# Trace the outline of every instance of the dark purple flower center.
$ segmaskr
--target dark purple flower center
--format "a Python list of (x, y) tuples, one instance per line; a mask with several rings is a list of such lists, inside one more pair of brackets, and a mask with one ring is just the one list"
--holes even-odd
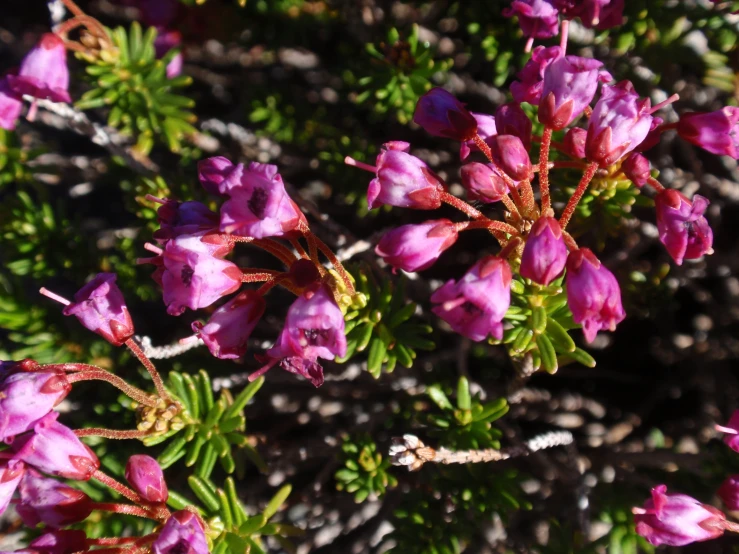
[(190, 545), (186, 539), (180, 539), (177, 543), (170, 548), (168, 554), (187, 554), (190, 549)]
[(461, 306), (461, 307), (467, 314), (472, 315), (477, 315), (483, 312), (481, 309), (473, 303), (469, 301), (465, 301)]
[(250, 210), (257, 218), (261, 219), (263, 218), (268, 198), (268, 193), (266, 190), (259, 188), (255, 188), (253, 191), (251, 196), (247, 203), (247, 205)]
[(181, 271), (181, 281), (186, 287), (190, 287), (194, 273), (194, 269), (188, 265), (184, 265)]
[(329, 336), (329, 330), (323, 329), (303, 329), (302, 333), (309, 345), (314, 346), (318, 344), (321, 338), (324, 341), (328, 340)]

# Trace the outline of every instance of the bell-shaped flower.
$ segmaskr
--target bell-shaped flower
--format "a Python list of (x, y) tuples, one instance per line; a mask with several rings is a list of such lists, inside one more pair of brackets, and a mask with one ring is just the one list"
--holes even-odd
[(726, 507), (731, 511), (739, 511), (739, 475), (731, 475), (726, 478), (718, 489), (717, 493)]
[(0, 381), (0, 441), (29, 430), (53, 409), (71, 390), (71, 386), (64, 373), (44, 371), (26, 372), (21, 371), (10, 375)]
[(655, 146), (660, 142), (663, 130), (661, 126), (664, 121), (663, 119), (657, 116), (653, 116), (649, 132), (644, 140), (641, 144), (637, 146), (635, 150), (638, 152), (645, 152)]
[(450, 280), (434, 292), (430, 301), (436, 304), (431, 310), (447, 322), (454, 331), (475, 341), (483, 341), (490, 335), (501, 340), (503, 332), (502, 321), (510, 305), (510, 287), (512, 275), (509, 264), (503, 259), (493, 256), (489, 256), (475, 263), (459, 281)]
[(156, 503), (166, 502), (168, 498), (168, 490), (162, 469), (155, 459), (146, 455), (133, 455), (129, 459), (126, 465), (125, 472), (125, 478), (136, 492), (145, 500), (149, 502)]
[(22, 461), (13, 459), (4, 459), (0, 458), (0, 515), (4, 513), (11, 501), (12, 497), (16, 490), (26, 470), (25, 465)]
[(564, 239), (562, 230), (557, 220), (551, 217), (540, 217), (533, 225), (527, 238), (521, 259), (520, 275), (542, 285), (548, 285), (561, 274), (565, 267), (567, 259), (567, 249)]
[(376, 178), (370, 182), (367, 195), (369, 208), (373, 209), (385, 205), (416, 209), (438, 209), (441, 204), (440, 194), (445, 191), (439, 179), (427, 166), (425, 162), (408, 153), (410, 145), (404, 142), (395, 141), (384, 144), (382, 150), (376, 159)]
[(623, 24), (623, 20), (624, 0), (555, 0), (554, 4), (560, 6), (563, 10), (566, 17), (570, 18), (579, 17), (584, 27), (589, 28), (595, 28), (599, 30), (603, 30), (619, 26)]
[(42, 523), (50, 527), (61, 528), (86, 519), (92, 511), (92, 501), (88, 495), (55, 479), (44, 477), (32, 469), (28, 469), (19, 486), (20, 502), (15, 508), (26, 526), (32, 528)]
[(8, 75), (7, 79), (11, 89), (18, 95), (29, 95), (39, 99), (48, 99), (54, 102), (61, 102), (70, 103), (71, 99), (68, 93), (69, 75), (65, 43), (58, 35), (51, 33), (45, 33), (39, 43), (24, 57), (17, 75)]
[(623, 81), (615, 85), (603, 87), (600, 99), (597, 103), (589, 120), (585, 147), (587, 160), (598, 163), (600, 167), (605, 168), (612, 164), (637, 147), (648, 136), (653, 118), (649, 113), (651, 106), (649, 99), (641, 99), (634, 91), (633, 85), (628, 81)]
[(520, 138), (516, 136), (499, 134), (492, 139), (491, 144), (491, 149), (493, 158), (497, 165), (511, 178), (516, 181), (521, 181), (531, 178), (533, 170), (529, 155), (527, 150)]
[[(495, 120), (495, 117), (490, 115), (471, 112), (477, 123), (477, 134), (489, 147), (490, 143), (489, 140), (498, 133)], [(460, 158), (463, 162), (468, 158), (471, 152), (480, 150), (473, 139), (466, 140), (468, 141), (463, 141), (460, 146)]]
[(645, 185), (651, 176), (650, 164), (648, 159), (640, 153), (633, 152), (621, 163), (621, 169), (626, 177), (634, 183), (637, 187), (641, 187)]
[(560, 130), (566, 127), (582, 114), (593, 98), (596, 92), (600, 77), (600, 71), (603, 65), (601, 61), (569, 55), (555, 59), (545, 70), (538, 116), (540, 123), (555, 130)]
[(413, 121), (431, 135), (463, 141), (473, 139), (477, 132), (477, 122), (475, 118), (454, 95), (441, 88), (437, 87), (427, 92), (418, 100), (413, 118)]
[(588, 342), (592, 342), (599, 330), (605, 329), (614, 331), (617, 324), (625, 318), (625, 313), (622, 306), (620, 287), (615, 277), (595, 256), (589, 249), (583, 248), (569, 253), (566, 265), (567, 272), (566, 285), (568, 304), (575, 322), (582, 325), (585, 337)]
[(19, 552), (27, 552), (35, 554), (71, 554), (81, 552), (87, 552), (89, 548), (85, 532), (80, 530), (64, 529), (66, 530), (54, 530), (46, 532), (30, 542), (28, 551), (24, 550)]
[(699, 112), (683, 114), (678, 122), (677, 131), (681, 138), (714, 154), (730, 156), (735, 159), (739, 159), (739, 107), (727, 106), (720, 110), (708, 113)]
[(667, 485), (658, 485), (651, 490), (652, 498), (647, 501), (642, 508), (632, 508), (636, 525), (636, 532), (645, 538), (653, 545), (683, 546), (689, 544), (714, 539), (723, 534), (726, 517), (722, 512), (711, 506), (703, 504), (697, 500), (689, 496), (681, 494), (667, 494)]
[(504, 104), (498, 107), (495, 113), (495, 118), (497, 129), (497, 134), (504, 135), (512, 135), (518, 137), (522, 142), (527, 151), (531, 148), (532, 130), (533, 125), (531, 120), (526, 113), (517, 102), (513, 102)]
[(69, 479), (82, 480), (88, 480), (99, 467), (99, 460), (89, 447), (82, 443), (72, 430), (56, 421), (59, 415), (55, 412), (51, 412), (35, 425), (33, 431), (17, 436), (10, 444), (11, 449), (15, 452), (15, 457), (45, 473)]
[(100, 273), (78, 291), (74, 296), (74, 300), (64, 308), (63, 313), (68, 316), (73, 315), (77, 317), (84, 327), (100, 335), (113, 345), (119, 346), (127, 341), (134, 333), (134, 327), (122, 294), (120, 290), (115, 283), (117, 276), (113, 273)]
[(471, 162), (461, 167), (461, 180), (463, 185), (467, 191), (470, 199), (486, 203), (490, 203), (500, 201), (503, 196), (508, 193), (508, 186), (501, 175), (497, 171), (494, 166), (476, 162)]
[(264, 312), (266, 305), (264, 298), (251, 289), (237, 295), (215, 311), (211, 316), (206, 324), (197, 321), (192, 323), (192, 329), (208, 348), (213, 356), (222, 359), (235, 359), (243, 356), (247, 350), (248, 340), (253, 330)]
[(244, 164), (238, 164), (236, 165), (226, 158), (221, 156), (217, 156), (201, 160), (197, 164), (200, 183), (206, 191), (212, 194), (227, 194), (230, 189), (239, 186), (244, 172)]
[[(194, 201), (181, 202), (169, 199), (163, 200), (155, 199), (163, 204), (157, 209), (157, 217), (161, 227), (153, 235), (158, 242), (162, 243), (182, 235), (213, 233), (218, 230), (219, 222), (219, 216), (202, 203)], [(228, 241), (222, 240), (226, 244)]]
[(230, 197), (220, 208), (221, 219), (220, 230), (225, 233), (259, 239), (269, 237), (282, 237), (297, 229), (305, 219), (301, 211), (286, 192), (283, 181), (275, 165), (252, 162), (243, 173), (240, 183), (230, 188), (226, 192)]
[(194, 513), (186, 510), (182, 510), (172, 514), (159, 533), (152, 545), (152, 554), (209, 554), (208, 545), (202, 524)]
[(404, 225), (389, 231), (381, 238), (375, 250), (376, 254), (382, 257), (389, 265), (409, 272), (420, 271), (433, 265), (442, 253), (457, 241), (458, 232), (454, 223), (448, 219), (428, 220), (421, 224), (412, 224)]
[(0, 81), (0, 128), (10, 131), (14, 130), (18, 119), (21, 113), (23, 104), (21, 98), (14, 92), (10, 88), (7, 77), (3, 77)]
[(565, 133), (563, 141), (563, 151), (570, 156), (577, 159), (584, 159), (586, 154), (585, 146), (587, 134), (587, 130), (577, 127), (572, 127)]
[(510, 89), (514, 100), (519, 103), (526, 102), (532, 105), (539, 105), (541, 99), (543, 87), (545, 71), (550, 64), (560, 57), (562, 50), (559, 46), (554, 46), (548, 47), (538, 46), (533, 50), (531, 58), (517, 74), (517, 80), (512, 83)]
[(716, 425), (716, 431), (717, 430), (725, 434), (723, 441), (727, 446), (736, 452), (739, 452), (739, 410), (735, 410), (725, 426)]
[(557, 9), (550, 0), (514, 0), (511, 4), (509, 8), (504, 9), (502, 13), (506, 17), (518, 16), (518, 21), (524, 36), (539, 39), (545, 39), (558, 35), (559, 13)]
[(697, 259), (706, 254), (712, 253), (713, 233), (704, 215), (709, 203), (707, 199), (699, 195), (695, 195), (692, 202), (679, 192), (672, 189), (664, 189), (655, 197), (655, 207), (658, 231), (660, 240), (677, 264), (681, 265), (684, 259)]

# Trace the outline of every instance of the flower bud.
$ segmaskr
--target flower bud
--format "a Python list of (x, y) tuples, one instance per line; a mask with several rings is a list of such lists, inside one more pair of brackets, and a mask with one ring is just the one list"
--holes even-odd
[(376, 254), (380, 256), (391, 266), (410, 272), (419, 271), (430, 267), (446, 249), (456, 242), (458, 236), (458, 232), (454, 223), (446, 219), (425, 221), (425, 223), (404, 225), (387, 232), (379, 242), (375, 250)]
[[(493, 116), (479, 113), (472, 113), (477, 123), (477, 135), (489, 146), (490, 142), (490, 138), (497, 134), (497, 129), (495, 119)], [(460, 160), (465, 161), (471, 152), (480, 150), (473, 139), (461, 142), (460, 149)]]
[(152, 544), (152, 554), (178, 554), (182, 553), (193, 554), (209, 554), (209, 551), (205, 534), (202, 525), (195, 514), (185, 509), (172, 514), (165, 524)]
[(92, 500), (84, 492), (66, 485), (55, 479), (44, 477), (30, 468), (24, 476), (19, 486), (20, 502), (15, 508), (26, 526), (32, 528), (41, 523), (54, 528), (64, 527), (83, 520), (89, 516), (92, 510)]
[(23, 59), (18, 75), (7, 75), (9, 87), (18, 95), (29, 95), (39, 99), (48, 99), (54, 102), (61, 102), (70, 103), (71, 99), (68, 93), (69, 77), (69, 71), (67, 66), (65, 42), (57, 35), (52, 33), (45, 33), (39, 43)]
[(29, 543), (30, 552), (41, 554), (71, 554), (81, 552), (87, 552), (89, 548), (85, 532), (80, 530), (68, 530), (54, 530), (44, 533)]
[(13, 495), (21, 480), (25, 472), (25, 466), (22, 461), (13, 459), (0, 459), (0, 515), (3, 514), (9, 505)]
[(7, 77), (5, 77), (0, 80), (0, 128), (10, 131), (14, 130), (18, 119), (21, 113), (23, 104), (21, 98), (14, 92), (10, 88)]
[(204, 342), (213, 356), (222, 359), (236, 359), (246, 354), (249, 336), (265, 311), (266, 302), (263, 297), (252, 290), (248, 290), (241, 293), (230, 300), (214, 312), (205, 325), (197, 321), (192, 323), (192, 329)]
[(235, 165), (225, 157), (217, 156), (198, 161), (197, 165), (200, 183), (206, 191), (212, 194), (227, 194), (230, 189), (240, 185), (244, 170), (244, 164)]
[(722, 535), (724, 530), (725, 515), (714, 507), (703, 504), (690, 496), (679, 494), (666, 494), (666, 485), (660, 485), (652, 488), (652, 498), (645, 503), (643, 508), (633, 508), (637, 533), (645, 538), (653, 545), (681, 546), (693, 543), (714, 539)]
[(431, 303), (439, 304), (431, 310), (447, 322), (454, 331), (475, 341), (483, 341), (490, 335), (501, 340), (503, 332), (502, 320), (510, 305), (510, 285), (512, 276), (509, 264), (503, 259), (493, 256), (489, 256), (479, 261), (469, 269), (462, 279), (458, 281), (451, 280), (435, 291), (431, 298)]
[(531, 59), (525, 65), (517, 74), (518, 81), (514, 81), (511, 85), (510, 90), (515, 101), (519, 103), (526, 102), (532, 105), (539, 105), (543, 88), (543, 83), (545, 71), (552, 62), (560, 57), (562, 49), (558, 46), (546, 47), (538, 46), (533, 50)]
[(518, 137), (522, 142), (527, 151), (531, 148), (532, 130), (533, 125), (531, 120), (521, 107), (519, 103), (514, 102), (501, 105), (496, 109), (495, 116), (497, 134), (504, 135), (512, 135)]
[(660, 240), (677, 264), (681, 265), (684, 259), (696, 259), (706, 254), (712, 253), (713, 232), (706, 219), (703, 215), (709, 204), (707, 199), (699, 195), (695, 195), (692, 202), (679, 192), (672, 189), (664, 189), (655, 197), (655, 206), (658, 230)]
[(377, 177), (370, 182), (367, 196), (369, 208), (373, 209), (385, 205), (417, 209), (438, 209), (441, 205), (440, 195), (444, 189), (439, 179), (427, 166), (422, 160), (407, 153), (410, 145), (404, 142), (397, 141), (384, 144), (381, 152), (378, 156), (376, 162), (376, 173)]
[(477, 132), (477, 122), (473, 116), (456, 97), (442, 88), (436, 87), (424, 94), (418, 101), (414, 114), (413, 121), (422, 127), (431, 135), (463, 141), (473, 139)]
[(461, 179), (470, 199), (486, 203), (490, 203), (500, 201), (503, 196), (508, 192), (508, 187), (504, 180), (495, 170), (491, 165), (474, 162), (463, 165), (461, 171)]
[(563, 236), (562, 230), (557, 220), (551, 217), (540, 217), (534, 224), (529, 232), (521, 259), (520, 272), (521, 276), (530, 279), (539, 284), (546, 286), (559, 276), (564, 269), (567, 259), (567, 248)]
[(549, 0), (514, 0), (511, 4), (509, 8), (504, 9), (502, 13), (506, 17), (518, 16), (518, 21), (524, 36), (533, 38), (542, 39), (550, 38), (558, 34), (559, 12)]
[(731, 475), (724, 480), (717, 492), (722, 501), (727, 508), (732, 511), (739, 511), (739, 475)]
[(491, 148), (493, 158), (497, 165), (509, 176), (516, 181), (521, 181), (531, 178), (533, 169), (528, 152), (525, 147), (520, 138), (512, 135), (497, 135), (492, 139)]
[(739, 160), (739, 107), (728, 106), (720, 110), (708, 113), (699, 112), (684, 114), (680, 117), (677, 128), (678, 135), (685, 140), (710, 152), (719, 155), (726, 155)]
[(574, 158), (581, 159), (585, 158), (585, 144), (588, 130), (576, 127), (572, 127), (566, 132), (563, 140), (564, 152), (573, 157)]
[(154, 458), (146, 455), (132, 455), (128, 461), (125, 470), (125, 477), (135, 491), (145, 500), (149, 502), (156, 503), (166, 502), (168, 498), (168, 489), (164, 477), (162, 469)]
[(566, 287), (569, 306), (575, 322), (582, 325), (585, 337), (588, 342), (592, 342), (599, 330), (606, 329), (614, 331), (617, 324), (625, 318), (625, 313), (622, 306), (620, 288), (615, 277), (595, 256), (589, 249), (583, 248), (569, 253), (566, 265), (567, 270)]
[(648, 159), (641, 154), (637, 153), (632, 153), (622, 162), (621, 169), (623, 172), (636, 186), (641, 187), (645, 185), (651, 176), (650, 165)]

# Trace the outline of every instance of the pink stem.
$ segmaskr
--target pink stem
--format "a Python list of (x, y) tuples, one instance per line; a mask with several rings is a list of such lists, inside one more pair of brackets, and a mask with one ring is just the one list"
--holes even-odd
[(71, 303), (70, 301), (63, 297), (54, 293), (43, 287), (39, 291), (39, 293), (66, 306), (70, 305)]
[(171, 399), (165, 388), (161, 377), (152, 362), (148, 358), (136, 342), (131, 338), (130, 338), (124, 343), (145, 368), (150, 375), (160, 398), (166, 401), (172, 400)]
[(346, 156), (343, 162), (347, 165), (353, 166), (376, 174), (377, 169), (376, 167), (360, 161), (356, 160), (350, 156)]
[(667, 105), (672, 104), (680, 98), (678, 94), (673, 94), (667, 99), (657, 104), (650, 109), (647, 113), (651, 114), (657, 111), (663, 107)]

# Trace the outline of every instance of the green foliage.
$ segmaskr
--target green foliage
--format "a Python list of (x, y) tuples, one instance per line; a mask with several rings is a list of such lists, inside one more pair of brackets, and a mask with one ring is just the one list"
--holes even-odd
[[(370, 103), (375, 113), (382, 114), (393, 112), (400, 123), (407, 123), (412, 117), (418, 98), (432, 87), (430, 80), (434, 74), (447, 71), (453, 66), (451, 58), (434, 62), (434, 51), (428, 42), (419, 42), (419, 27), (414, 24), (407, 39), (402, 39), (399, 31), (394, 27), (389, 30), (385, 41), (375, 45), (371, 43), (366, 45), (366, 51), (373, 59), (371, 74), (357, 79), (357, 84), (366, 89), (356, 97), (357, 104)], [(350, 83), (354, 76), (348, 75)]]
[(44, 150), (38, 148), (28, 149), (22, 147), (15, 132), (0, 128), (0, 187), (14, 182), (20, 184), (32, 181), (35, 168), (28, 165), (34, 161)]
[(89, 63), (85, 69), (93, 86), (92, 90), (86, 92), (76, 104), (79, 109), (109, 108), (107, 124), (137, 138), (136, 150), (144, 154), (149, 154), (156, 140), (163, 140), (172, 152), (181, 151), (183, 138), (197, 131), (192, 125), (197, 118), (188, 110), (195, 106), (192, 100), (174, 91), (191, 83), (190, 77), (180, 76), (170, 79), (166, 75), (166, 66), (178, 52), (172, 49), (162, 59), (156, 59), (154, 44), (157, 29), (151, 28), (144, 33), (138, 23), (134, 22), (128, 32), (121, 26), (109, 32), (113, 47), (101, 50), (98, 57), (79, 56)]
[(391, 466), (390, 461), (379, 452), (376, 444), (369, 435), (363, 434), (357, 436), (345, 437), (342, 446), (342, 459), (344, 467), (338, 470), (335, 474), (338, 489), (354, 494), (355, 501), (359, 503), (368, 498), (372, 499), (382, 497), (385, 493), (387, 488), (394, 488), (397, 484), (397, 479), (387, 472)]
[(341, 361), (345, 361), (351, 358), (358, 352), (368, 351), (367, 368), (373, 377), (378, 378), (383, 370), (388, 373), (392, 372), (398, 363), (407, 368), (412, 367), (416, 354), (416, 349), (431, 350), (435, 345), (428, 337), (432, 330), (430, 326), (418, 322), (414, 316), (417, 304), (406, 301), (405, 280), (401, 279), (396, 287), (387, 278), (379, 284), (367, 268), (357, 268), (353, 273), (356, 280), (356, 290), (367, 298), (367, 304), (361, 308), (351, 309), (345, 313), (347, 342), (347, 354)]

